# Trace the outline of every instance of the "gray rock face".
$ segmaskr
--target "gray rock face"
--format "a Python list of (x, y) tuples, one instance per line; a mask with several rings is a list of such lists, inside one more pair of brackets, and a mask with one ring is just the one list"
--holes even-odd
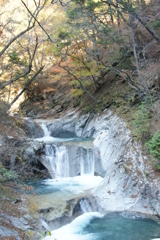
[(43, 143), (38, 142), (30, 139), (28, 139), (28, 141), (26, 145), (28, 145), (28, 146), (24, 151), (22, 157), (23, 161), (27, 161), (34, 164), (38, 164), (37, 163), (39, 160), (39, 156), (37, 154), (39, 151), (43, 151), (44, 146)]
[[(109, 110), (108, 110), (101, 115), (98, 114), (94, 115), (85, 114), (80, 116), (78, 111), (73, 111), (58, 119), (42, 120), (47, 123), (47, 124), (52, 136), (56, 136), (69, 134), (69, 136), (86, 137), (93, 138), (95, 162), (95, 173), (105, 178), (98, 187), (91, 192), (97, 201), (99, 206), (106, 211), (134, 211), (143, 213), (160, 215), (160, 178), (155, 175), (146, 156), (142, 154), (140, 143), (133, 142), (130, 135), (130, 131), (126, 128), (125, 123)], [(84, 151), (88, 147), (80, 146), (66, 145), (68, 152), (69, 159), (70, 177), (80, 174), (80, 148), (83, 147)], [(29, 155), (34, 160), (36, 152), (43, 148), (43, 144), (35, 142), (36, 143), (30, 145), (26, 150), (23, 157), (27, 159)], [(42, 156), (41, 161), (48, 170), (50, 166), (46, 164), (45, 156)]]
[(27, 221), (23, 218), (18, 218), (20, 219), (10, 216), (9, 217), (9, 218), (11, 221), (14, 227), (15, 226), (17, 228), (18, 228), (24, 231), (28, 229), (32, 229), (32, 227), (30, 227)]
[[(34, 229), (29, 225), (28, 221), (21, 217), (22, 218), (18, 218), (4, 214), (0, 214), (0, 219), (3, 220), (4, 223), (9, 223), (9, 221), (11, 225), (17, 229), (19, 229), (25, 232), (29, 231), (27, 230)], [(6, 237), (7, 240), (9, 236), (10, 237), (14, 237), (14, 239), (19, 240), (20, 240), (20, 239), (18, 231), (14, 230), (11, 230), (6, 228), (2, 226), (0, 226), (0, 238), (2, 237)]]
[(0, 236), (2, 237), (6, 237), (6, 238), (10, 237), (14, 237), (16, 240), (20, 240), (19, 235), (18, 237), (18, 232), (14, 230), (10, 230), (2, 226), (0, 226)]

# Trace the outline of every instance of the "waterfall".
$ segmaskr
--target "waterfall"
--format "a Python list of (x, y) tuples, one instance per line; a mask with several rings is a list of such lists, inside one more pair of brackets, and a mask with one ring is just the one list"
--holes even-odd
[(87, 149), (81, 148), (80, 158), (81, 158), (80, 162), (80, 166), (81, 170), (80, 168), (81, 176), (82, 176), (86, 174), (89, 175), (93, 175), (94, 177), (94, 151), (91, 149)]
[[(43, 130), (44, 134), (44, 138), (36, 139), (43, 143), (42, 146), (45, 146), (45, 155), (42, 153), (40, 157), (41, 162), (48, 170), (53, 179), (47, 179), (43, 180), (42, 184), (43, 194), (39, 196), (39, 201), (41, 205), (41, 209), (49, 209), (53, 209), (49, 214), (45, 214), (46, 221), (41, 220), (41, 223), (48, 231), (49, 227), (46, 222), (47, 221), (46, 216), (48, 216), (49, 221), (52, 217), (51, 214), (55, 214), (57, 219), (60, 219), (66, 212), (66, 217), (71, 215), (70, 207), (66, 207), (66, 203), (74, 207), (75, 203), (72, 203), (72, 199), (79, 197), (78, 206), (78, 210), (81, 209), (82, 216), (77, 217), (72, 223), (65, 226), (57, 230), (53, 231), (51, 236), (46, 236), (45, 239), (55, 239), (59, 240), (66, 239), (82, 239), (83, 235), (81, 233), (84, 229), (90, 222), (93, 218), (100, 218), (104, 215), (92, 211), (91, 204), (84, 196), (88, 193), (99, 184), (102, 180), (102, 178), (98, 176), (94, 176), (94, 152), (93, 148), (92, 139), (75, 138), (69, 139), (52, 137), (50, 132), (44, 122), (41, 126)], [(44, 197), (45, 193), (44, 186), (46, 186), (47, 194), (50, 193), (52, 195)], [(46, 201), (47, 201), (49, 207), (47, 208)], [(37, 204), (37, 209), (39, 209), (39, 204)], [(43, 199), (47, 199), (48, 200), (43, 201)]]
[(69, 161), (67, 148), (64, 146), (57, 146), (54, 144), (49, 144), (51, 145), (46, 145), (45, 148), (46, 160), (47, 160), (49, 164), (54, 177), (57, 178), (69, 177)]
[(83, 212), (84, 213), (88, 212), (92, 212), (92, 208), (91, 207), (87, 201), (86, 199), (82, 199), (84, 200), (80, 200), (79, 204), (80, 204), (81, 209)]
[[(46, 157), (47, 165), (49, 165), (49, 171), (51, 174), (52, 178), (69, 177), (69, 160), (68, 151), (69, 145), (64, 145), (64, 139), (50, 137), (51, 133), (45, 124), (46, 123), (41, 123), (41, 129), (42, 127), (44, 133), (44, 137), (39, 139), (42, 141), (46, 141), (47, 140), (45, 147), (45, 153)], [(90, 148), (79, 147), (80, 151), (78, 155), (79, 155), (80, 173), (81, 176), (88, 175), (94, 176), (94, 150)], [(52, 139), (53, 141), (54, 139), (54, 145), (53, 143)], [(49, 141), (51, 142), (49, 145)]]
[(48, 130), (47, 126), (43, 123), (41, 123), (41, 127), (44, 133), (44, 136), (50, 136), (51, 132)]
[(56, 169), (56, 176), (59, 177), (69, 177), (69, 161), (68, 154), (67, 150), (65, 146), (60, 146), (58, 149), (57, 154)]

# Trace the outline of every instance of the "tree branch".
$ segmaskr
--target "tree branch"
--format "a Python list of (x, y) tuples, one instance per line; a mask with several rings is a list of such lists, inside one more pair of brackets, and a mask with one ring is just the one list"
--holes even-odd
[(3, 53), (8, 49), (10, 45), (20, 37), (25, 34), (25, 33), (29, 31), (34, 27), (35, 23), (34, 23), (29, 27), (28, 27), (23, 31), (11, 39), (9, 42), (3, 49), (0, 53), (0, 55), (1, 57)]
[[(147, 23), (142, 19), (140, 15), (135, 12), (133, 8), (132, 9), (130, 4), (130, 9), (127, 5), (126, 7), (124, 6), (123, 5), (121, 1), (118, 2), (118, 0), (116, 5), (115, 3), (110, 0), (105, 0), (107, 1), (101, 0), (103, 2), (107, 4), (108, 6), (111, 5), (115, 8), (117, 9), (121, 9), (124, 12), (130, 14), (138, 20), (146, 29), (159, 43), (160, 39), (160, 38), (153, 29), (149, 27)], [(118, 3), (121, 4), (122, 5), (121, 8), (119, 4), (118, 6)]]
[[(48, 37), (51, 42), (54, 43), (54, 42), (51, 38), (47, 32), (41, 24), (37, 19), (38, 18), (34, 16), (27, 6), (24, 2), (23, 0), (21, 0), (21, 1), (29, 13), (34, 19), (38, 24), (40, 27), (45, 33)], [(45, 0), (45, 2), (46, 2), (46, 1)]]
[(28, 80), (28, 84), (27, 82), (25, 86), (21, 91), (13, 100), (10, 104), (10, 107), (15, 103), (22, 94), (26, 91), (29, 86), (41, 71), (43, 70), (44, 66), (42, 66), (32, 77), (30, 80), (29, 82)]
[(21, 78), (25, 77), (26, 76), (31, 72), (32, 68), (33, 59), (34, 59), (36, 51), (38, 47), (38, 38), (36, 35), (36, 43), (32, 57), (31, 58), (29, 50), (28, 48), (29, 60), (30, 58), (29, 63), (28, 69), (27, 71), (12, 79), (7, 82), (1, 86), (0, 85), (0, 89), (3, 89), (8, 85), (20, 79)]
[[(43, 8), (45, 4), (45, 2), (42, 7), (39, 7), (39, 4), (36, 9), (32, 15), (31, 19), (29, 21), (28, 27), (17, 35), (10, 40), (2, 50), (1, 52), (0, 50), (0, 56), (2, 56), (6, 50), (10, 47), (11, 44), (27, 32), (31, 30), (33, 27), (34, 29), (35, 23), (35, 19), (32, 25), (30, 25), (33, 18), (36, 19), (39, 13)], [(35, 13), (35, 17), (34, 15)]]
[(87, 90), (84, 86), (80, 80), (81, 79), (79, 79), (72, 73), (71, 73), (69, 69), (67, 69), (64, 67), (60, 65), (62, 61), (62, 58), (58, 65), (66, 71), (67, 71), (69, 75), (73, 76), (79, 83), (81, 87), (81, 89), (85, 92), (96, 102), (97, 101), (95, 97), (88, 91)]

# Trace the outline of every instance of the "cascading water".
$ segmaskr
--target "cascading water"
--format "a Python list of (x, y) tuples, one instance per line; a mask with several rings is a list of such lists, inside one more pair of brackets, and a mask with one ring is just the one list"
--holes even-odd
[[(81, 176), (82, 176), (86, 174), (94, 176), (94, 151), (91, 149), (85, 149), (81, 148), (81, 160), (80, 165), (81, 169), (80, 173), (81, 171)], [(86, 152), (86, 154), (83, 153)]]
[[(45, 145), (45, 150), (46, 160), (48, 163), (50, 167), (50, 172), (52, 173), (52, 177), (55, 178), (60, 178), (69, 177), (69, 161), (67, 149), (65, 146), (58, 146), (55, 144), (51, 144), (51, 143)], [(50, 139), (51, 141), (52, 137), (50, 137), (51, 133), (47, 127), (43, 122), (41, 125), (44, 133), (44, 138), (45, 140)], [(54, 140), (56, 139), (54, 138), (53, 138)]]
[(50, 166), (51, 170), (53, 174), (51, 175), (54, 176), (56, 178), (70, 177), (69, 176), (69, 161), (68, 154), (67, 150), (65, 146), (57, 146), (54, 144), (52, 144), (48, 145), (48, 143), (45, 147), (46, 160), (47, 160)]
[[(49, 167), (50, 165), (50, 171), (52, 178), (60, 178), (69, 177), (69, 160), (67, 147), (64, 145), (63, 140), (65, 143), (68, 139), (57, 139), (57, 144), (56, 142), (56, 138), (54, 138), (50, 137), (51, 133), (47, 127), (44, 123), (41, 124), (44, 134), (44, 138), (40, 138), (46, 142), (45, 148), (46, 162), (47, 160)], [(86, 149), (82, 147), (80, 147), (80, 174), (81, 176), (88, 175), (94, 176), (94, 153), (93, 149)], [(48, 140), (49, 139), (50, 140), (50, 144), (48, 144)], [(52, 142), (51, 144), (53, 138), (54, 144)], [(58, 143), (62, 142), (61, 143), (61, 144)]]
[(92, 208), (91, 207), (87, 201), (86, 199), (82, 199), (81, 201), (80, 199), (80, 205), (81, 209), (83, 212), (84, 213), (88, 212), (92, 212)]
[[(40, 189), (39, 197), (36, 198), (36, 204), (34, 205), (36, 213), (39, 212), (45, 212), (40, 216), (45, 218), (47, 220), (51, 220), (55, 218), (63, 219), (64, 214), (70, 216), (71, 212), (67, 212), (70, 207), (68, 204), (72, 202), (73, 199), (78, 197), (82, 199), (79, 203), (83, 214), (72, 221), (71, 223), (51, 232), (51, 236), (45, 237), (45, 240), (67, 240), (65, 239), (74, 240), (118, 240), (132, 240), (136, 239), (145, 240), (149, 240), (160, 236), (160, 230), (159, 225), (151, 221), (145, 221), (142, 219), (136, 218), (132, 219), (124, 217), (117, 213), (107, 214), (106, 215), (96, 212), (92, 212), (91, 206), (85, 198), (87, 193), (90, 193), (89, 190), (99, 185), (103, 178), (94, 176), (94, 150), (90, 147), (86, 146), (85, 142), (77, 146), (80, 146), (73, 159), (78, 159), (75, 165), (78, 169), (77, 172), (77, 176), (80, 171), (81, 176), (69, 177), (70, 175), (71, 169), (69, 169), (70, 164), (74, 164), (69, 158), (69, 152), (67, 143), (67, 140), (72, 147), (77, 144), (77, 140), (65, 139), (60, 139), (51, 137), (51, 134), (45, 124), (41, 124), (45, 136), (37, 141), (45, 142), (45, 156), (52, 171), (52, 177), (57, 179), (46, 179), (37, 184), (37, 194)], [(48, 231), (50, 229), (44, 220), (42, 224)], [(35, 200), (34, 195), (31, 199), (32, 203)]]
[(56, 161), (57, 159), (56, 164), (56, 176), (59, 177), (69, 177), (69, 160), (67, 150), (65, 146), (59, 146), (61, 147), (57, 148), (57, 157)]
[(48, 130), (47, 126), (43, 123), (42, 122), (41, 127), (44, 133), (44, 136), (50, 136), (51, 132)]

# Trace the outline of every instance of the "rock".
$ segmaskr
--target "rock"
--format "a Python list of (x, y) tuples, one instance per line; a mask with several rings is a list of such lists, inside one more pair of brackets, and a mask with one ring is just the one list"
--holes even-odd
[[(100, 206), (106, 210), (121, 211), (131, 209), (134, 211), (140, 211), (146, 213), (153, 213), (153, 209), (149, 201), (147, 193), (143, 186), (147, 181), (144, 175), (144, 164), (140, 148), (137, 144), (132, 143), (132, 139), (130, 135), (130, 131), (126, 128), (125, 123), (110, 111), (108, 111), (102, 116), (97, 115), (89, 117), (89, 115), (84, 115), (77, 118), (77, 113), (65, 116), (65, 119), (59, 119), (53, 124), (56, 129), (56, 125), (60, 128), (67, 130), (65, 131), (75, 132), (77, 136), (84, 137), (88, 136), (95, 138), (94, 144), (95, 154), (95, 172), (102, 176), (106, 176), (100, 186), (93, 191), (94, 196), (97, 197)], [(130, 150), (134, 148), (134, 153)], [(146, 196), (147, 196), (145, 200), (141, 200)], [(136, 182), (141, 183), (139, 186)], [(131, 178), (133, 174), (134, 178)], [(139, 174), (141, 171), (142, 175)]]
[(3, 214), (0, 215), (4, 218), (5, 218), (6, 221), (7, 219), (10, 220), (13, 226), (22, 230), (22, 231), (26, 231), (28, 229), (32, 229), (31, 225), (30, 227), (28, 221), (21, 217), (22, 218), (18, 218), (11, 216)]
[[(123, 121), (109, 110), (104, 111), (104, 114), (94, 114), (90, 115), (88, 114), (80, 115), (77, 110), (68, 112), (65, 116), (59, 118), (50, 120), (49, 126), (52, 136), (55, 134), (60, 134), (67, 133), (81, 137), (91, 137), (95, 140), (93, 141), (95, 156), (95, 174), (105, 177), (101, 183), (92, 193), (100, 207), (106, 211), (135, 211), (143, 213), (160, 215), (160, 199), (159, 195), (160, 189), (160, 176), (154, 176), (154, 172), (151, 172), (151, 168), (147, 162), (147, 157), (142, 154), (140, 143), (133, 141), (129, 131)], [(70, 176), (74, 176), (80, 173), (80, 151), (85, 152), (87, 148), (80, 146), (67, 146), (68, 149), (70, 170)], [(49, 170), (51, 165), (47, 165), (45, 157), (44, 155), (42, 162)], [(33, 148), (33, 154), (37, 151), (39, 146)], [(147, 167), (148, 177), (146, 177), (145, 173)], [(150, 178), (156, 181), (149, 181)]]
[(15, 204), (21, 202), (23, 201), (20, 199), (14, 199), (16, 200), (12, 201), (12, 204)]
[(38, 142), (35, 140), (31, 141), (30, 139), (28, 143), (27, 142), (28, 147), (23, 151), (22, 157), (23, 161), (28, 161), (30, 163), (37, 165), (39, 160), (39, 156), (37, 154), (38, 150), (40, 153), (44, 147), (43, 144), (43, 143)]
[(48, 213), (52, 211), (53, 211), (54, 208), (47, 208), (45, 209), (41, 209), (37, 211), (40, 213)]
[(56, 105), (54, 108), (54, 110), (58, 112), (60, 109), (61, 111), (62, 106), (60, 105)]
[(6, 237), (7, 240), (9, 236), (10, 237), (14, 237), (14, 239), (19, 240), (20, 240), (19, 235), (18, 237), (18, 232), (14, 230), (10, 230), (2, 226), (0, 226), (0, 237)]
[(24, 126), (23, 128), (26, 133), (28, 137), (32, 138), (36, 138), (44, 136), (43, 135), (43, 131), (41, 127), (35, 122), (27, 118), (25, 118), (24, 121)]
[(35, 115), (34, 110), (32, 110), (26, 115), (29, 117), (35, 117)]
[(36, 220), (28, 214), (24, 215), (24, 218), (31, 223), (34, 224), (36, 223)]

